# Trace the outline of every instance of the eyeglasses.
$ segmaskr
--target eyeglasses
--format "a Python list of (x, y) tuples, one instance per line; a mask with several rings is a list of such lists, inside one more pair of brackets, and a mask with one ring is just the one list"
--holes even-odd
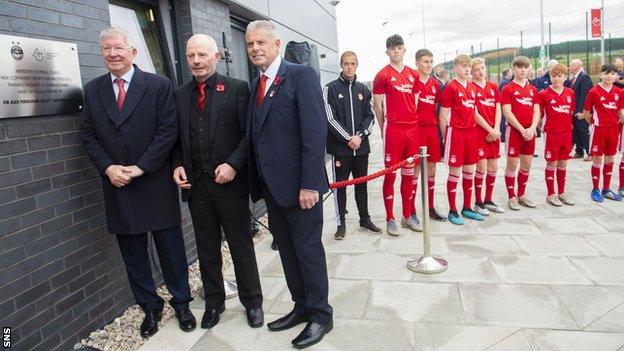
[(109, 54), (114, 53), (121, 52), (129, 50), (129, 48), (130, 47), (118, 45), (120, 46), (108, 47), (110, 46), (100, 47), (101, 52), (105, 54)]

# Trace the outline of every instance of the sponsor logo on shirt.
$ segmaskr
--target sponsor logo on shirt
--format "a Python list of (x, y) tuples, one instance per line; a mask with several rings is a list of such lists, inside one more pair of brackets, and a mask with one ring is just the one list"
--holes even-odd
[(530, 97), (525, 97), (521, 99), (517, 98), (516, 99), (517, 102), (523, 105), (532, 106), (533, 104), (532, 98)]
[(411, 95), (413, 85), (411, 84), (404, 84), (400, 85), (393, 85), (395, 89), (403, 93), (410, 93)]

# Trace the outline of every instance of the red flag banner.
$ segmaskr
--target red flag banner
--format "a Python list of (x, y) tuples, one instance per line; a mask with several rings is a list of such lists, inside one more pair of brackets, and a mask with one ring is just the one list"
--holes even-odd
[(601, 32), (602, 27), (601, 18), (601, 9), (591, 9), (591, 28), (592, 38), (596, 38), (601, 37)]

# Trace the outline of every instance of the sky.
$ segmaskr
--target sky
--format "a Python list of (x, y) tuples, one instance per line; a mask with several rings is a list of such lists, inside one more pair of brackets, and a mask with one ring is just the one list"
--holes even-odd
[[(432, 51), (436, 62), (453, 59), (456, 52), (470, 54), (472, 45), (476, 54), (481, 44), (483, 51), (496, 49), (497, 37), (502, 47), (520, 46), (520, 31), (523, 30), (523, 46), (528, 47), (541, 44), (539, 0), (512, 1), (508, 0), (363, 0), (342, 0), (336, 5), (339, 51), (353, 50), (359, 57), (358, 79), (365, 81), (372, 80), (374, 76), (388, 61), (385, 51), (385, 39), (392, 34), (400, 34), (406, 43), (405, 63), (414, 67), (414, 53), (423, 46), (423, 6), (424, 10), (425, 46)], [(548, 42), (548, 22), (551, 22), (552, 43), (585, 39), (585, 12), (600, 7), (600, 0), (544, 0), (544, 41)], [(605, 36), (624, 38), (624, 0), (605, 0)]]

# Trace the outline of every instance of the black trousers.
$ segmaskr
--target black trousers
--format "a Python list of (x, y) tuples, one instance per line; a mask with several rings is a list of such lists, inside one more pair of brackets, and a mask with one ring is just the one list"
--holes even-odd
[[(365, 176), (368, 174), (368, 168), (369, 154), (354, 156), (332, 156), (333, 166), (333, 171), (334, 181), (341, 181), (348, 180), (351, 174), (354, 178)], [(360, 222), (370, 217), (368, 209), (367, 192), (367, 183), (362, 183), (354, 186), (355, 194), (355, 199), (358, 210)], [(345, 225), (346, 203), (346, 188), (334, 189), (334, 196), (337, 213), (337, 226)]]
[(584, 119), (579, 119), (573, 116), (573, 142), (575, 145), (575, 149), (577, 154), (583, 154), (583, 150), (589, 156), (589, 126), (588, 122)]
[(296, 313), (309, 315), (311, 321), (323, 324), (329, 323), (332, 319), (333, 310), (328, 301), (328, 278), (325, 253), (321, 240), (323, 221), (322, 201), (319, 201), (313, 208), (306, 210), (302, 209), (298, 206), (290, 207), (281, 207), (265, 187), (264, 194), (268, 212), (269, 227), (279, 248), (279, 252), (288, 288), (295, 305), (294, 309)]
[[(165, 283), (173, 298), (169, 302), (173, 308), (177, 310), (188, 307), (189, 302), (193, 300), (191, 296), (188, 280), (188, 267), (181, 227), (177, 226), (168, 229), (151, 231), (154, 241)], [(128, 235), (116, 235), (121, 254), (124, 261), (131, 288), (137, 302), (144, 311), (153, 310), (163, 310), (164, 300), (157, 295), (148, 254), (148, 240), (147, 233)]]
[(212, 181), (209, 176), (204, 175), (193, 185), (194, 189), (189, 200), (189, 206), (195, 234), (199, 262), (207, 309), (217, 308), (225, 303), (225, 292), (223, 284), (221, 246), (223, 229), (233, 261), (240, 301), (246, 309), (257, 308), (261, 307), (263, 300), (253, 241), (250, 235), (250, 217), (248, 203), (248, 196), (238, 196), (226, 197), (221, 195), (216, 196), (210, 191), (208, 182)]

